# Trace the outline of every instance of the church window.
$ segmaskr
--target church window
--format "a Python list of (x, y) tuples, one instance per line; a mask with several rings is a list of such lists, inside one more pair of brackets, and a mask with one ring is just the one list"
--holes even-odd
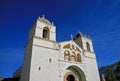
[(64, 60), (65, 60), (69, 61), (70, 59), (70, 53), (67, 49), (65, 52), (64, 50)]
[(76, 61), (76, 55), (73, 51), (70, 57), (71, 62), (72, 61)]
[(49, 39), (49, 32), (50, 32), (48, 28), (46, 26), (43, 30), (43, 38), (48, 39)]
[(51, 58), (49, 58), (49, 63), (51, 63)]
[(77, 54), (77, 62), (81, 62), (81, 55), (79, 54)]
[(90, 51), (90, 45), (87, 41), (86, 43), (86, 46), (88, 51)]
[(39, 71), (41, 68), (42, 67), (39, 67)]

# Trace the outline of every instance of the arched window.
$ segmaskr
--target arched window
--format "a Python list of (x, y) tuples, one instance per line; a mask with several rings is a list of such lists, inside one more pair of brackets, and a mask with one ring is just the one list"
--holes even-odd
[(81, 62), (81, 55), (79, 54), (77, 54), (77, 62)]
[(90, 51), (90, 45), (87, 41), (86, 43), (86, 46), (88, 51)]
[(71, 62), (72, 61), (76, 61), (76, 55), (73, 51), (70, 57)]
[(49, 39), (49, 32), (50, 32), (48, 28), (46, 26), (43, 30), (43, 38), (48, 39)]
[(64, 48), (70, 48), (70, 44), (68, 44), (63, 47)]
[(76, 46), (76, 50), (80, 52), (81, 52), (79, 48), (77, 47)]
[(70, 59), (70, 53), (67, 49), (65, 52), (64, 50), (64, 60), (65, 60), (69, 61)]

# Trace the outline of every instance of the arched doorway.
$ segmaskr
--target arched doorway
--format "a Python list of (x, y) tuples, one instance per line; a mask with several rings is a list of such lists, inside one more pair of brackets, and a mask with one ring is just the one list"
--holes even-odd
[(70, 66), (66, 69), (67, 71), (64, 77), (64, 81), (86, 81), (86, 78), (84, 72), (77, 66), (74, 65)]
[(67, 81), (75, 81), (75, 77), (74, 76), (70, 74), (70, 75), (67, 76)]
[(67, 70), (67, 71), (64, 77), (64, 81), (79, 81), (78, 78), (75, 73), (70, 70)]

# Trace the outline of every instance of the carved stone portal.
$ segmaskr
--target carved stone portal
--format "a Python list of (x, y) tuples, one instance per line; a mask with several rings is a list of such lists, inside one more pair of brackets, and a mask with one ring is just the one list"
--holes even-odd
[(74, 72), (70, 71), (69, 71), (65, 74), (64, 79), (64, 81), (79, 81), (78, 78), (78, 77)]

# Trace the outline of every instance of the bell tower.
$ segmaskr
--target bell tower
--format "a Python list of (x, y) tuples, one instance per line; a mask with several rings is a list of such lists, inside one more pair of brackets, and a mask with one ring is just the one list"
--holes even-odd
[[(83, 49), (83, 55), (87, 58), (84, 58), (85, 62), (87, 66), (86, 65), (87, 70), (87, 74), (88, 78), (89, 81), (92, 81), (92, 78), (90, 77), (95, 77), (93, 78), (97, 80), (95, 81), (99, 81), (99, 74), (97, 65), (96, 58), (93, 48), (92, 41), (90, 37), (82, 34), (83, 33), (79, 32), (78, 33), (74, 39), (75, 42), (78, 46), (79, 44), (79, 47)], [(91, 73), (94, 72), (96, 73)]]
[(27, 39), (31, 39), (31, 37), (34, 37), (32, 36), (40, 38), (45, 40), (56, 41), (56, 28), (54, 24), (53, 25), (53, 21), (52, 23), (46, 19), (44, 15), (40, 18), (40, 16), (35, 22), (30, 30), (29, 34), (29, 38)]
[(77, 44), (85, 51), (90, 52), (94, 52), (91, 38), (88, 36), (88, 38), (85, 34), (84, 36), (81, 32), (78, 32), (78, 33), (74, 39), (74, 40), (76, 43)]
[[(24, 63), (23, 61), (21, 76), (20, 81), (35, 81), (39, 80), (44, 81), (48, 81), (46, 80), (51, 77), (51, 76), (52, 75), (47, 73), (53, 70), (59, 68), (56, 66), (54, 66), (56, 61), (56, 58), (58, 58), (58, 51), (57, 51), (59, 47), (58, 43), (56, 41), (56, 26), (45, 18), (43, 14), (43, 16), (38, 18), (32, 26), (29, 32), (28, 41), (28, 42), (25, 48), (25, 52)], [(53, 74), (57, 75), (58, 73), (56, 72)], [(51, 68), (53, 65), (54, 67), (55, 68)], [(53, 77), (53, 80), (50, 81), (55, 81)], [(46, 69), (48, 67), (51, 69)], [(55, 59), (51, 59), (54, 57)], [(44, 77), (48, 77), (48, 78), (46, 78)], [(52, 64), (51, 62), (52, 60)], [(34, 78), (35, 77), (37, 78)]]

